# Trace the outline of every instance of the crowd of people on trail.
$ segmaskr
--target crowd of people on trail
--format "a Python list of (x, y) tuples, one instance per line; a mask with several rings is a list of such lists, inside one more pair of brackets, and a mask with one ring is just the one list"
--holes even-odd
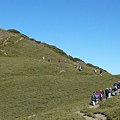
[[(81, 72), (83, 71), (83, 66), (80, 66), (74, 65), (75, 68)], [(45, 56), (42, 56), (42, 61), (45, 62)], [(97, 70), (95, 68), (94, 72), (97, 76)], [(62, 63), (61, 62), (60, 58), (59, 60), (58, 58), (58, 64)], [(102, 76), (102, 72), (104, 71), (100, 70), (100, 76)], [(48, 62), (52, 62), (51, 61), (48, 57)], [(67, 61), (65, 59), (64, 61), (65, 65)]]
[[(58, 64), (62, 63), (61, 62), (60, 58), (59, 60), (58, 58)], [(64, 64), (65, 63), (68, 61), (64, 60)], [(48, 59), (48, 62), (50, 62), (50, 59)]]
[[(45, 57), (43, 55), (42, 60), (44, 63), (45, 61)], [(58, 59), (58, 64), (62, 63), (61, 62), (61, 61), (62, 60)], [(48, 62), (52, 62), (51, 61), (48, 57)], [(64, 60), (64, 64), (65, 63), (68, 61)]]
[(100, 101), (110, 98), (112, 96), (114, 96), (118, 94), (120, 89), (120, 81), (119, 81), (115, 83), (114, 82), (114, 86), (113, 84), (114, 88), (106, 88), (105, 91), (100, 89), (101, 90), (99, 90), (95, 92), (94, 91), (91, 97), (91, 102), (92, 100), (91, 104), (94, 105), (99, 104)]

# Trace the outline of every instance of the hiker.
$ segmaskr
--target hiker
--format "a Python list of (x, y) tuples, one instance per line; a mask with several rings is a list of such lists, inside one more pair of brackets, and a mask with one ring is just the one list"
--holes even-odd
[(44, 63), (45, 57), (43, 56), (42, 58)]
[(98, 97), (100, 101), (101, 90), (99, 90), (96, 92), (98, 95)]
[(92, 105), (96, 105), (97, 101), (96, 93), (94, 91), (91, 97), (92, 103)]
[(97, 72), (96, 68), (94, 71), (95, 75)]
[(118, 81), (117, 84), (117, 88), (120, 89), (120, 81)]
[(48, 59), (48, 62), (50, 62), (50, 59)]
[(82, 71), (82, 67), (80, 65), (79, 70), (80, 71)]
[(116, 86), (115, 88), (111, 89), (115, 91), (111, 94), (114, 96), (117, 95), (118, 91), (117, 87)]
[(66, 63), (66, 60), (64, 60), (64, 63)]
[(91, 97), (92, 105), (95, 105), (96, 100), (95, 93), (94, 91)]
[(112, 97), (111, 96), (112, 90), (113, 89), (109, 88), (109, 91), (108, 98)]
[(101, 90), (102, 96), (102, 101), (104, 98), (104, 90)]
[(108, 99), (109, 91), (109, 89), (107, 88), (105, 89), (106, 99)]
[(117, 87), (117, 82), (115, 82), (113, 86), (116, 87)]
[(103, 100), (103, 95), (101, 90), (100, 99), (100, 101)]
[(100, 76), (102, 76), (102, 70), (100, 70)]
[(58, 61), (59, 65), (60, 63), (60, 58)]
[(100, 102), (102, 99), (103, 101), (103, 94), (101, 88), (98, 92)]
[(95, 94), (96, 100), (96, 104), (100, 103), (99, 102), (99, 96), (97, 92)]

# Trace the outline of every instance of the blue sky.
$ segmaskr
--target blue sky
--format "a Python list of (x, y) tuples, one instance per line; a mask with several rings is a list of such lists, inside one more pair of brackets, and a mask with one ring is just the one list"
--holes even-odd
[(90, 63), (96, 66), (98, 66), (106, 70), (112, 74), (120, 74), (120, 54), (119, 56), (120, 49), (119, 44), (120, 46), (120, 0), (0, 0), (0, 27), (6, 30), (12, 28), (17, 30), (26, 35), (39, 41), (44, 42), (48, 44), (53, 45), (61, 49), (69, 55), (76, 57), (81, 59), (87, 63)]

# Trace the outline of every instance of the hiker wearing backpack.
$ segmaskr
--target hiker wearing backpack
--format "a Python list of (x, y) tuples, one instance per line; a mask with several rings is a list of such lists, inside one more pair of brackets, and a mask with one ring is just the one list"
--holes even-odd
[(97, 70), (95, 68), (94, 73), (97, 74)]
[(111, 96), (112, 90), (113, 89), (109, 88), (109, 93), (108, 97), (110, 98)]
[(113, 86), (116, 88), (117, 86), (117, 82), (115, 82)]
[(101, 92), (99, 89), (96, 93), (98, 94), (98, 98), (100, 101), (100, 96)]
[(111, 89), (115, 91), (111, 94), (114, 96), (117, 95), (118, 91), (117, 87), (116, 86), (115, 88)]
[(100, 76), (102, 76), (102, 70), (100, 70)]
[(105, 90), (106, 100), (109, 96), (109, 89), (107, 87)]
[(117, 88), (120, 89), (120, 81), (118, 81), (117, 84)]
[(100, 101), (103, 100), (103, 95), (104, 95), (101, 89), (98, 91), (99, 99)]
[(92, 103), (92, 105), (95, 105), (97, 100), (95, 93), (96, 94), (94, 91), (91, 97)]
[(58, 64), (60, 64), (60, 58), (58, 61)]
[(81, 72), (82, 72), (83, 69), (81, 65), (79, 68), (80, 73)]

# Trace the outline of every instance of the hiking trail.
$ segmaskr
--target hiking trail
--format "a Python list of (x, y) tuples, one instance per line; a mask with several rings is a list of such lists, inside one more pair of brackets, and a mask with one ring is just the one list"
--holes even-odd
[[(74, 113), (82, 116), (87, 120), (107, 120), (107, 117), (105, 115), (101, 114), (94, 114), (95, 118), (85, 115), (85, 113), (82, 113), (82, 112), (78, 110), (79, 111), (75, 111)], [(94, 105), (89, 105), (89, 108), (94, 109), (99, 107), (101, 105), (97, 104), (97, 105), (92, 106)], [(117, 95), (119, 95), (120, 94), (120, 90), (119, 89)], [(112, 96), (109, 98), (107, 99), (110, 99), (112, 97), (114, 97)], [(106, 100), (105, 98), (104, 100)]]
[[(87, 120), (107, 120), (107, 117), (105, 115), (99, 114), (94, 114), (95, 117), (94, 118), (83, 114), (86, 114), (81, 112), (82, 111), (75, 111), (74, 113), (82, 116)], [(98, 104), (94, 106), (92, 105), (90, 105), (89, 108), (93, 108), (94, 109), (99, 107), (99, 104)]]
[[(7, 41), (10, 39), (10, 35), (3, 43), (4, 44), (0, 45), (1, 46), (3, 46), (7, 44), (8, 44), (12, 43)], [(4, 49), (0, 49), (1, 52), (5, 55), (7, 55), (6, 51)], [(19, 39), (15, 42), (13, 43), (15, 44), (24, 39), (23, 38), (22, 36), (20, 39)]]
[(84, 115), (85, 114), (79, 111), (77, 111), (73, 113), (83, 116), (86, 120), (107, 120), (107, 117), (105, 115), (99, 114), (94, 114), (95, 116), (95, 118)]
[[(86, 114), (82, 112), (78, 110), (79, 111), (75, 111), (74, 113), (82, 116), (87, 120), (107, 120), (107, 117), (105, 115), (99, 114), (94, 114), (95, 117), (94, 118), (89, 116), (85, 115)], [(101, 105), (97, 104), (97, 105), (92, 106), (94, 105), (89, 105), (89, 108), (94, 109), (99, 107)]]

